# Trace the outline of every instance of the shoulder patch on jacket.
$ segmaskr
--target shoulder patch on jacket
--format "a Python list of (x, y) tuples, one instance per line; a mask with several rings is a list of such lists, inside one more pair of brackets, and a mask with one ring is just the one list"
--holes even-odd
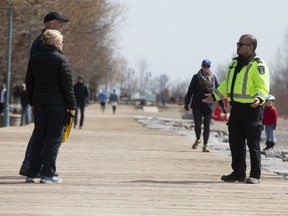
[(256, 63), (263, 63), (262, 60), (258, 57), (253, 58), (256, 59), (254, 60), (258, 62)]
[(263, 66), (257, 66), (257, 67), (259, 74), (265, 74), (265, 67)]

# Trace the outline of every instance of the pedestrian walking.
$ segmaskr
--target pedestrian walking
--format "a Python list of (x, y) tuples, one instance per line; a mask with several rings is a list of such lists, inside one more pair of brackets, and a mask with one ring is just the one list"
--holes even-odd
[(102, 112), (104, 113), (105, 111), (107, 97), (105, 92), (101, 90), (98, 96), (99, 98), (100, 107)]
[(266, 144), (265, 142), (266, 147), (262, 150), (268, 150), (274, 147), (275, 143), (274, 131), (276, 130), (278, 115), (277, 109), (274, 104), (275, 98), (273, 95), (269, 95), (266, 99), (263, 116), (263, 123), (265, 131), (266, 137)]
[[(256, 55), (257, 40), (252, 34), (243, 34), (237, 43), (237, 52), (238, 56), (233, 59), (228, 68), (225, 79), (212, 94), (206, 94), (207, 98), (203, 100), (203, 102), (210, 103), (214, 101), (218, 101), (222, 98), (226, 96), (231, 106), (230, 114), (228, 123), (229, 141), (232, 159), (232, 173), (228, 175), (224, 175), (220, 178), (225, 182), (244, 182), (252, 184), (260, 183), (261, 173), (261, 153), (260, 144), (262, 128), (263, 107), (265, 100), (269, 93), (269, 71), (265, 62)], [(246, 180), (246, 171), (247, 167), (246, 162), (246, 144), (248, 145), (250, 156), (251, 170), (248, 178)]]
[(56, 161), (59, 148), (61, 144), (65, 121), (66, 112), (70, 112), (73, 116), (74, 114), (76, 106), (76, 102), (73, 88), (72, 73), (68, 59), (64, 56), (62, 51), (64, 43), (63, 36), (58, 30), (46, 30), (43, 35), (43, 38), (45, 47), (31, 57), (29, 61), (26, 76), (26, 82), (27, 90), (29, 94), (30, 104), (34, 109), (34, 122), (33, 141), (29, 163), (30, 165), (27, 175), (26, 182), (35, 184), (37, 175), (40, 171), (41, 178), (40, 183), (61, 183), (63, 180), (55, 176), (56, 168)]
[(0, 114), (2, 114), (4, 110), (5, 106), (6, 98), (6, 84), (3, 82), (4, 83), (0, 83)]
[(79, 75), (77, 79), (77, 83), (75, 83), (73, 87), (76, 99), (77, 106), (76, 107), (74, 121), (73, 127), (76, 128), (77, 128), (78, 118), (78, 114), (80, 109), (80, 116), (79, 129), (82, 129), (84, 120), (84, 116), (85, 108), (86, 104), (89, 99), (89, 91), (87, 85), (84, 84), (84, 77), (83, 75)]
[(114, 88), (113, 91), (110, 95), (110, 102), (112, 107), (112, 111), (114, 115), (116, 112), (117, 107), (118, 103), (118, 94), (117, 96), (116, 91)]
[(28, 93), (26, 89), (26, 85), (24, 82), (21, 87), (19, 95), (20, 95), (21, 111), (21, 117), (20, 126), (22, 126), (30, 123), (31, 121), (31, 111), (29, 103), (29, 97)]
[[(208, 58), (202, 61), (201, 68), (196, 74), (194, 74), (191, 81), (185, 97), (185, 103), (184, 107), (187, 112), (191, 107), (192, 109), (193, 117), (195, 125), (194, 128), (196, 139), (193, 145), (192, 144), (192, 149), (196, 149), (201, 142), (201, 130), (202, 120), (204, 125), (203, 138), (203, 147), (202, 152), (210, 152), (208, 147), (208, 143), (210, 132), (210, 126), (212, 115), (214, 108), (214, 103), (207, 104), (202, 101), (206, 96), (204, 95), (212, 92), (212, 91), (219, 86), (218, 81), (216, 77), (212, 72), (210, 68), (211, 66), (211, 62)], [(226, 113), (226, 109), (222, 100), (220, 100), (219, 103), (222, 108), (223, 112)]]

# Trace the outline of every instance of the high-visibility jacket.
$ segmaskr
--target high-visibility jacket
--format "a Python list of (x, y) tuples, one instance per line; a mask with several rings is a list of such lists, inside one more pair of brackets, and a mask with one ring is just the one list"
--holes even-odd
[[(229, 102), (231, 102), (231, 97), (233, 97), (233, 102), (242, 103), (253, 103), (256, 97), (261, 99), (261, 105), (265, 104), (265, 100), (269, 93), (269, 70), (267, 66), (259, 57), (255, 56), (247, 65), (244, 65), (237, 75), (233, 87), (232, 85), (232, 81), (238, 61), (235, 59), (230, 63), (225, 79), (213, 93), (214, 98), (218, 101), (223, 97), (227, 96)], [(230, 91), (233, 89), (234, 87), (234, 91)], [(233, 95), (230, 93), (233, 92)]]

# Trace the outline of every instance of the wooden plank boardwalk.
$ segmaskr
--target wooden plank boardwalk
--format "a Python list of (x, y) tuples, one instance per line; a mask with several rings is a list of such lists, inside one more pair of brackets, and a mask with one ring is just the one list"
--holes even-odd
[[(31, 133), (33, 126), (0, 128), (0, 215), (7, 216), (75, 216), (98, 215), (102, 216), (147, 215), (177, 215), (181, 216), (202, 215), (270, 215), (288, 215), (288, 201), (287, 180), (282, 178), (271, 172), (264, 170), (261, 183), (257, 185), (251, 185), (243, 183), (223, 183), (220, 179), (220, 175), (230, 173), (230, 156), (218, 151), (213, 151), (209, 153), (202, 153), (200, 148), (196, 150), (190, 150), (193, 139), (173, 133), (145, 128), (135, 121), (134, 116), (146, 114), (127, 106), (119, 106), (116, 115), (112, 115), (109, 106), (105, 113), (101, 113), (98, 105), (91, 105), (86, 110), (85, 123), (83, 129), (73, 129), (68, 141), (61, 147), (57, 162), (58, 171), (63, 180), (63, 184), (26, 184), (24, 177), (18, 175), (19, 168), (23, 159), (25, 149)], [(166, 113), (150, 114), (165, 117)]]

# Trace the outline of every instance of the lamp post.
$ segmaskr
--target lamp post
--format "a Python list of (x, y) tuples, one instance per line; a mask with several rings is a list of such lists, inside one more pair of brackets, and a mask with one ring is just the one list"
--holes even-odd
[(113, 68), (112, 64), (108, 64), (110, 65), (107, 65), (107, 67), (105, 79), (105, 91), (107, 94), (108, 90), (108, 76), (112, 77), (111, 76), (111, 73), (113, 69)]
[(130, 104), (131, 100), (131, 95), (132, 95), (131, 90), (132, 86), (131, 88), (132, 84), (131, 86), (132, 82), (132, 77), (135, 73), (134, 69), (130, 68), (128, 70), (128, 104)]
[(4, 127), (8, 127), (10, 124), (9, 108), (10, 104), (9, 102), (10, 94), (10, 85), (11, 67), (11, 56), (12, 50), (11, 52), (12, 46), (12, 26), (13, 8), (13, 4), (12, 0), (10, 0), (9, 3), (9, 16), (8, 35), (8, 53), (7, 66), (6, 85), (6, 96), (4, 114)]

